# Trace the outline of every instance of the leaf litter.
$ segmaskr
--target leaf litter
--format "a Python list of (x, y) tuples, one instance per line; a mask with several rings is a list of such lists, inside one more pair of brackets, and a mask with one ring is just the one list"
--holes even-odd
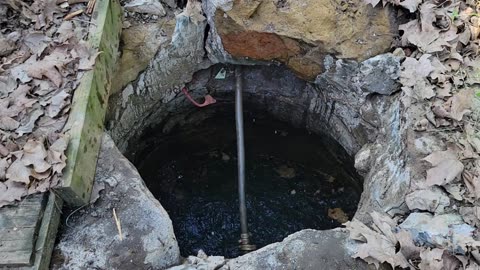
[(67, 21), (63, 19), (67, 14), (86, 8), (86, 3), (69, 4), (65, 1), (49, 0), (12, 0), (0, 2), (0, 23), (2, 27), (0, 31), (0, 207), (11, 204), (27, 195), (39, 192), (44, 192), (61, 184), (62, 171), (66, 165), (66, 151), (69, 138), (63, 131), (67, 119), (73, 93), (84, 71), (92, 69), (98, 52), (90, 47), (86, 41), (90, 19), (87, 13), (79, 14)]
[[(395, 46), (403, 57), (399, 80), (402, 87), (401, 101), (405, 107), (423, 108), (424, 116), (416, 122), (412, 128), (419, 137), (425, 132), (434, 133), (447, 147), (442, 151), (435, 151), (423, 157), (418, 166), (423, 173), (411, 188), (405, 199), (405, 204), (409, 211), (395, 216), (376, 212), (371, 213), (372, 221), (367, 225), (355, 219), (344, 224), (350, 232), (350, 238), (358, 242), (359, 246), (354, 256), (378, 267), (382, 264), (388, 264), (393, 268), (418, 269), (480, 269), (480, 243), (477, 236), (480, 228), (480, 91), (480, 59), (479, 55), (480, 15), (480, 2), (471, 0), (452, 1), (436, 0), (382, 0), (382, 6), (392, 5), (401, 7), (400, 13), (406, 14), (407, 22), (399, 26), (400, 38)], [(366, 4), (378, 5), (381, 0), (365, 0)]]

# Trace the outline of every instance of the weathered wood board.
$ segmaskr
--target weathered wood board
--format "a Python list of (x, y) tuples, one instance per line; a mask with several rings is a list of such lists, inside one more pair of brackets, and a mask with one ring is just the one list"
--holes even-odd
[(7, 206), (0, 209), (0, 267), (7, 266), (28, 266), (32, 265), (35, 251), (35, 246), (39, 228), (42, 220), (47, 200), (46, 194), (35, 194), (23, 199), (18, 205)]
[(38, 194), (30, 196), (25, 199), (17, 205), (10, 206), (0, 209), (0, 269), (11, 270), (44, 270), (49, 269), (50, 260), (53, 249), (60, 218), (63, 201), (51, 191), (49, 194)]
[(114, 73), (115, 64), (118, 56), (118, 50), (121, 27), (122, 12), (118, 0), (97, 0), (92, 16), (92, 22), (89, 32), (88, 42), (101, 52), (97, 58), (94, 68), (84, 74), (79, 85), (74, 94), (71, 113), (64, 131), (70, 135), (70, 140), (67, 150), (67, 165), (63, 173), (64, 185), (57, 190), (59, 194), (67, 204), (80, 206), (88, 203), (92, 189), (98, 154), (103, 128), (103, 124), (107, 106), (112, 77)]

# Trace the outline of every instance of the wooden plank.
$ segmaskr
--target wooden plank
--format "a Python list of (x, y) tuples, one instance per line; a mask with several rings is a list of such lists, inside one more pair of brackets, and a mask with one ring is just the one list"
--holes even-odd
[(48, 203), (45, 210), (44, 215), (37, 239), (35, 250), (36, 250), (34, 262), (34, 266), (27, 270), (48, 270), (53, 249), (59, 224), (60, 224), (61, 210), (63, 204), (63, 200), (58, 196), (56, 196), (54, 192), (50, 192)]
[(30, 227), (35, 221), (38, 217), (38, 215), (15, 216), (10, 217), (4, 216), (3, 216), (4, 215), (0, 216), (0, 228), (6, 229), (10, 228), (11, 229), (26, 227)]
[(64, 185), (58, 189), (60, 195), (68, 204), (80, 206), (88, 203), (92, 189), (98, 154), (103, 129), (103, 125), (114, 68), (118, 55), (122, 13), (118, 0), (97, 1), (92, 17), (93, 22), (89, 30), (89, 43), (95, 48), (102, 52), (97, 58), (94, 69), (85, 73), (82, 78), (79, 86), (75, 91), (72, 103), (72, 107), (65, 130), (71, 136), (67, 151), (67, 165), (64, 171), (63, 179)]
[(31, 265), (31, 262), (32, 250), (22, 250), (20, 251), (15, 251), (1, 252), (0, 255), (0, 260), (4, 266), (14, 267), (27, 265)]
[(45, 194), (36, 194), (26, 198), (18, 204), (6, 207), (0, 209), (0, 266), (25, 266), (32, 265), (32, 258), (38, 229), (43, 216), (43, 212), (47, 201)]

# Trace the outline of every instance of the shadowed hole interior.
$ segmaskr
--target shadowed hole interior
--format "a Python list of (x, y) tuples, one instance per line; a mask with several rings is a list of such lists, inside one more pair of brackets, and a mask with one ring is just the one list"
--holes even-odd
[[(362, 181), (353, 168), (353, 160), (337, 142), (328, 136), (312, 134), (305, 130), (293, 127), (270, 116), (255, 105), (245, 102), (244, 107), (246, 159), (246, 192), (249, 229), (258, 248), (281, 240), (290, 234), (303, 229), (329, 229), (340, 226), (340, 221), (353, 217), (362, 191)], [(172, 219), (175, 233), (183, 256), (195, 254), (201, 249), (210, 255), (220, 255), (232, 258), (241, 255), (237, 245), (240, 234), (237, 184), (236, 141), (234, 115), (233, 96), (228, 96), (218, 103), (191, 113), (191, 120), (172, 129), (168, 134), (163, 134), (161, 126), (146, 131), (142, 149), (136, 151), (134, 162), (152, 193), (157, 197)]]

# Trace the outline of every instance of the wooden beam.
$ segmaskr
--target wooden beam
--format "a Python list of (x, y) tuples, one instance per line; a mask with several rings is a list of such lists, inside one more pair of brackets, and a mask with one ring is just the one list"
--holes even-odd
[(97, 48), (101, 52), (97, 58), (94, 69), (84, 73), (79, 86), (75, 91), (72, 103), (72, 108), (64, 131), (70, 135), (70, 140), (67, 150), (67, 165), (63, 173), (63, 186), (58, 189), (58, 193), (68, 205), (79, 206), (88, 203), (92, 189), (99, 149), (103, 132), (103, 124), (107, 106), (112, 77), (118, 55), (118, 49), (121, 29), (122, 25), (121, 21), (122, 15), (121, 8), (118, 0), (96, 1), (96, 6), (92, 15), (92, 22), (89, 32), (89, 42), (93, 48)]

